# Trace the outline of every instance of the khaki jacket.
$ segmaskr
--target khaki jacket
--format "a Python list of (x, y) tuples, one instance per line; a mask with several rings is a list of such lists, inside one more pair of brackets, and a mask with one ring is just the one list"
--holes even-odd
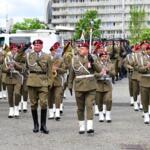
[[(4, 62), (2, 68), (3, 73), (6, 73), (5, 80), (4, 82), (7, 84), (23, 84), (23, 75), (21, 73), (22, 69), (22, 65), (19, 63), (15, 61), (16, 54), (14, 57), (11, 52), (8, 52), (4, 60)], [(11, 68), (13, 69), (9, 69), (9, 67), (8, 67), (11, 63), (12, 64), (15, 66)]]
[(139, 72), (138, 73), (138, 68), (141, 64), (141, 61), (142, 53), (138, 52), (140, 53), (132, 53), (132, 56), (134, 61), (133, 66), (133, 70), (134, 70), (132, 75), (132, 79), (135, 80), (141, 81), (140, 80), (141, 76)]
[(141, 66), (143, 65), (139, 66), (139, 71), (141, 74), (140, 86), (145, 87), (150, 87), (150, 68), (147, 68), (147, 64), (150, 63), (150, 56), (146, 56), (148, 57), (144, 57), (144, 62), (143, 66)]
[(63, 79), (64, 80), (63, 76), (65, 72), (66, 73), (67, 72), (65, 68), (65, 65), (62, 58), (56, 58), (58, 59), (53, 59), (52, 62), (52, 66), (55, 65), (59, 68), (55, 71), (56, 70), (52, 70), (52, 75), (53, 73), (52, 78), (53, 76), (52, 81), (53, 86), (63, 86), (63, 81), (64, 83)]
[[(95, 73), (95, 75), (97, 82), (97, 86), (96, 91), (100, 92), (104, 92), (111, 91), (112, 89), (111, 77), (114, 75), (115, 75), (115, 69), (113, 64), (109, 61), (107, 63), (106, 61), (105, 68), (107, 68), (108, 71), (107, 72), (106, 78), (103, 78), (101, 74), (100, 76), (100, 73)], [(99, 62), (99, 67), (102, 69), (104, 67), (102, 62), (100, 60)]]
[(29, 70), (29, 74), (27, 80), (27, 86), (36, 87), (40, 87), (47, 86), (45, 87), (51, 86), (52, 82), (52, 74), (51, 59), (49, 55), (43, 52), (42, 51), (40, 56), (37, 56), (36, 52), (32, 52), (27, 55), (27, 66)]
[[(77, 55), (72, 58), (72, 64), (70, 70), (68, 81), (68, 88), (73, 88), (73, 80), (74, 82), (74, 90), (77, 91), (84, 92), (85, 90), (85, 92), (93, 90), (97, 89), (96, 88), (96, 80), (94, 76), (94, 73), (95, 71), (98, 72), (100, 71), (98, 64), (97, 65), (96, 61), (91, 65), (87, 57), (83, 57), (79, 55)], [(90, 76), (92, 77), (87, 77), (79, 78), (82, 76), (86, 76), (84, 75)]]

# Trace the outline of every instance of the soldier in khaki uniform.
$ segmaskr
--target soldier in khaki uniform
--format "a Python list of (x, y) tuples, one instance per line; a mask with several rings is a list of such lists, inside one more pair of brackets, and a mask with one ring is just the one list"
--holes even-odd
[(6, 90), (6, 86), (4, 82), (5, 75), (6, 74), (2, 72), (2, 69), (4, 61), (5, 56), (4, 55), (4, 51), (2, 47), (0, 47), (0, 98), (6, 98), (7, 97)]
[(20, 47), (20, 50), (19, 50), (15, 59), (15, 60), (21, 64), (23, 69), (22, 70), (21, 72), (23, 76), (23, 83), (21, 87), (21, 99), (19, 103), (19, 111), (21, 112), (22, 109), (25, 114), (27, 112), (27, 108), (28, 94), (28, 89), (26, 84), (28, 75), (28, 70), (26, 64), (26, 57), (29, 52), (29, 49), (31, 45), (31, 43), (28, 43), (26, 44), (22, 47)]
[(139, 84), (140, 80), (140, 73), (138, 72), (138, 68), (140, 64), (141, 66), (141, 61), (142, 53), (139, 51), (141, 50), (139, 46), (138, 45), (134, 47), (132, 54), (133, 62), (134, 60), (133, 67), (132, 65), (134, 72), (133, 70), (132, 78), (133, 90), (134, 106), (134, 110), (137, 111), (139, 110), (139, 106), (138, 102), (140, 93), (140, 88)]
[(133, 92), (133, 88), (132, 75), (134, 70), (133, 69), (134, 60), (132, 56), (132, 53), (131, 53), (127, 55), (125, 59), (124, 67), (126, 68), (128, 75), (129, 87), (130, 101), (130, 106), (133, 106), (134, 104)]
[(86, 106), (87, 125), (87, 133), (94, 133), (93, 124), (93, 101), (95, 100), (96, 88), (96, 81), (94, 75), (95, 70), (98, 71), (99, 71), (99, 67), (98, 66), (95, 62), (90, 54), (88, 54), (88, 46), (87, 44), (83, 44), (79, 49), (79, 54), (75, 55), (72, 60), (72, 65), (70, 69), (70, 72), (68, 82), (68, 88), (69, 88), (71, 93), (72, 93), (73, 83), (74, 80), (74, 85), (75, 95), (77, 106), (77, 111), (79, 123), (79, 134), (81, 134), (85, 133), (85, 108)]
[(140, 65), (139, 67), (139, 71), (142, 75), (141, 74), (140, 86), (141, 94), (141, 98), (143, 106), (144, 114), (144, 122), (145, 124), (149, 124), (150, 122), (150, 120), (148, 110), (150, 103), (150, 46), (147, 50), (147, 54), (143, 57), (143, 65)]
[(62, 101), (63, 95), (62, 97), (63, 93), (63, 74), (66, 73), (65, 66), (64, 61), (63, 63), (63, 58), (61, 57), (62, 55), (62, 50), (57, 48), (58, 49), (50, 49), (52, 50), (51, 53), (53, 53), (53, 56), (51, 56), (52, 64), (52, 85), (50, 89), (49, 90), (48, 98), (49, 112), (49, 119), (53, 119), (54, 117), (53, 104), (55, 104), (56, 105), (55, 116), (56, 121), (60, 120), (60, 105)]
[(27, 56), (27, 64), (30, 72), (27, 81), (28, 90), (29, 94), (29, 98), (31, 103), (31, 108), (34, 125), (33, 133), (39, 132), (38, 113), (37, 114), (38, 105), (38, 101), (39, 101), (41, 108), (41, 124), (40, 131), (43, 133), (47, 134), (50, 132), (47, 130), (46, 123), (47, 109), (48, 91), (48, 86), (50, 86), (51, 82), (51, 61), (49, 55), (45, 53), (42, 51), (43, 45), (43, 41), (39, 39), (33, 42), (34, 48), (34, 52), (32, 52), (28, 55)]
[(17, 56), (18, 48), (14, 45), (12, 45), (10, 49), (11, 49), (11, 51), (7, 53), (7, 54), (4, 61), (3, 68), (3, 72), (7, 73), (6, 74), (6, 77), (5, 82), (7, 87), (8, 95), (8, 99), (10, 108), (9, 109), (9, 113), (8, 117), (11, 118), (14, 116), (18, 118), (19, 116), (19, 109), (18, 107), (21, 95), (20, 94), (21, 87), (23, 79), (23, 77), (20, 73), (22, 69), (22, 66), (18, 63), (15, 60), (16, 54)]
[(118, 46), (117, 45), (116, 47), (114, 42), (112, 42), (112, 45), (107, 46), (107, 50), (110, 56), (111, 61), (114, 65), (115, 67), (115, 76), (114, 76), (112, 77), (112, 81), (114, 84), (115, 82), (114, 83), (115, 78), (116, 75), (116, 82), (119, 78), (118, 77), (119, 70), (118, 66), (119, 60), (119, 55), (120, 51), (119, 53), (120, 50)]
[(108, 54), (104, 51), (105, 52), (100, 53), (99, 61), (98, 63), (101, 70), (100, 73), (96, 73), (95, 75), (97, 80), (96, 97), (96, 101), (98, 102), (99, 112), (99, 121), (102, 122), (104, 121), (103, 106), (104, 102), (106, 105), (106, 120), (107, 122), (111, 122), (111, 116), (112, 100), (112, 90), (111, 77), (116, 74), (115, 73), (114, 65), (110, 62)]

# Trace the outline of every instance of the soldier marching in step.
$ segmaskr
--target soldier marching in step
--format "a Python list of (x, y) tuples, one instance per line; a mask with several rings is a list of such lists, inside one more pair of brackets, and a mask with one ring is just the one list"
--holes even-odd
[[(117, 49), (115, 54), (110, 54), (107, 50), (108, 46), (105, 47), (96, 45), (95, 54), (89, 54), (87, 43), (83, 43), (78, 47), (79, 51), (75, 54), (68, 57), (67, 53), (63, 54), (65, 50), (61, 49), (59, 43), (54, 43), (55, 46), (51, 48), (51, 55), (47, 54), (42, 51), (43, 45), (43, 41), (39, 39), (33, 42), (33, 52), (27, 53), (22, 49), (19, 50), (17, 46), (13, 45), (10, 47), (11, 51), (5, 57), (2, 69), (6, 76), (5, 82), (8, 90), (9, 112), (8, 117), (10, 118), (14, 117), (19, 118), (19, 103), (21, 100), (21, 90), (26, 89), (24, 93), (26, 103), (28, 98), (28, 92), (31, 105), (31, 110), (34, 127), (32, 132), (36, 133), (40, 131), (43, 133), (48, 134), (49, 132), (46, 125), (47, 115), (47, 108), (48, 110), (48, 118), (53, 119), (60, 120), (60, 110), (62, 102), (64, 85), (63, 78), (69, 67), (68, 87), (72, 96), (73, 84), (74, 81), (74, 86), (77, 109), (77, 113), (79, 124), (79, 134), (90, 133), (94, 133), (93, 116), (93, 104), (95, 100), (98, 107), (99, 121), (103, 122), (105, 117), (107, 122), (111, 122), (112, 96), (112, 85), (110, 80), (115, 74), (115, 66), (118, 65), (112, 63), (109, 56), (113, 55), (112, 59), (118, 59), (114, 61), (119, 61), (118, 58), (119, 53)], [(148, 113), (150, 109), (149, 90), (149, 57), (149, 46), (146, 47), (146, 54), (140, 53), (140, 48), (136, 46), (137, 47), (133, 47), (133, 52), (125, 58), (125, 66), (129, 75), (129, 88), (131, 100), (131, 104), (134, 105), (134, 110), (139, 110), (140, 105), (137, 102), (140, 92), (144, 111), (144, 123), (148, 124), (150, 122)], [(38, 103), (40, 103), (41, 109), (41, 122), (39, 125), (38, 114)], [(103, 105), (106, 104), (106, 117), (103, 113)], [(23, 109), (27, 112), (27, 105)], [(56, 109), (54, 114), (54, 104)], [(85, 107), (86, 109), (86, 118), (85, 118)], [(2, 63), (1, 58), (0, 61)]]
[[(74, 85), (75, 95), (77, 107), (77, 112), (79, 124), (79, 134), (84, 134), (87, 128), (87, 133), (94, 133), (93, 120), (93, 101), (95, 100), (96, 88), (96, 81), (94, 76), (94, 72), (96, 71), (99, 72), (100, 70), (98, 66), (88, 51), (88, 45), (86, 44), (84, 44), (79, 47), (79, 51), (77, 55), (73, 56), (72, 61), (72, 65), (70, 69), (70, 72), (68, 82), (68, 87), (70, 90), (71, 95), (72, 95), (73, 83), (74, 80)], [(86, 119), (85, 116), (85, 107), (86, 109)], [(87, 122), (84, 121), (88, 120), (87, 121)]]
[(34, 50), (34, 52), (30, 53), (27, 57), (27, 65), (29, 70), (29, 74), (27, 79), (27, 83), (29, 95), (29, 97), (31, 105), (31, 109), (34, 127), (33, 132), (35, 133), (39, 132), (38, 110), (38, 102), (40, 103), (41, 111), (41, 112), (40, 131), (45, 134), (48, 134), (49, 132), (46, 125), (47, 115), (47, 106), (48, 92), (48, 88), (51, 87), (51, 83), (52, 83), (51, 79), (52, 73), (51, 61), (50, 56), (42, 51), (43, 47), (43, 41), (39, 39), (33, 42)]
[(5, 57), (7, 53), (10, 49), (9, 48), (5, 43), (3, 47), (0, 47), (0, 99), (4, 99), (2, 98), (6, 99), (7, 97), (7, 93), (5, 81), (6, 76), (6, 72), (5, 74), (2, 70)]
[[(56, 45), (57, 44), (59, 45), (59, 43), (54, 43), (56, 44), (51, 48), (51, 52), (52, 68), (52, 81), (51, 88), (49, 88), (48, 100), (49, 110), (49, 119), (54, 119), (54, 117), (56, 121), (59, 121), (60, 119), (60, 107), (62, 102), (63, 94), (63, 77), (64, 73), (66, 73), (65, 65), (63, 59), (62, 55), (63, 49), (59, 48), (60, 47)], [(55, 113), (55, 115), (54, 116), (53, 104), (54, 104), (56, 108)]]
[(141, 94), (141, 98), (143, 106), (144, 116), (144, 122), (145, 124), (149, 124), (150, 122), (149, 109), (150, 109), (149, 105), (150, 107), (150, 48), (149, 44), (146, 48), (146, 52), (141, 59), (140, 59), (142, 63), (138, 66), (138, 70), (140, 74), (141, 72), (140, 86)]
[(19, 107), (18, 107), (21, 97), (21, 93), (20, 95), (21, 90), (21, 86), (23, 83), (23, 77), (20, 72), (22, 71), (22, 67), (21, 64), (15, 61), (15, 57), (17, 56), (18, 48), (16, 45), (12, 45), (10, 48), (10, 52), (8, 52), (5, 58), (3, 66), (3, 72), (6, 73), (5, 83), (6, 83), (8, 94), (9, 109), (9, 113), (8, 117), (11, 118), (15, 116), (17, 119), (19, 116)]
[(111, 122), (111, 116), (112, 100), (112, 87), (111, 78), (114, 74), (115, 76), (115, 71), (114, 66), (109, 59), (108, 53), (105, 51), (104, 51), (99, 54), (99, 56), (98, 63), (101, 70), (100, 69), (100, 73), (96, 73), (95, 75), (97, 80), (96, 97), (96, 100), (98, 104), (99, 112), (99, 121), (102, 122), (104, 121), (103, 106), (105, 103), (106, 107), (106, 120), (107, 122)]

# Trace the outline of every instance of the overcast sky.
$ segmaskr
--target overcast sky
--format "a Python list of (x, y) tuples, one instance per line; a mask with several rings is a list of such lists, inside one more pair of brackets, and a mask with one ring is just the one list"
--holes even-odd
[(0, 0), (0, 27), (6, 25), (6, 16), (8, 16), (8, 19), (12, 18), (14, 22), (20, 21), (24, 18), (37, 18), (41, 20), (44, 20), (44, 4), (45, 0)]

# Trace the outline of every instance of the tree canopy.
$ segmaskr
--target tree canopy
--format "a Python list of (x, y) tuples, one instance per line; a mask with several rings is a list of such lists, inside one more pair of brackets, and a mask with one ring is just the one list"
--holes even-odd
[(13, 25), (12, 30), (11, 32), (14, 33), (17, 31), (15, 30), (26, 30), (41, 29), (46, 29), (49, 27), (44, 23), (35, 18), (33, 19), (28, 18), (24, 18), (23, 22), (18, 22)]
[(75, 28), (75, 32), (73, 36), (73, 39), (78, 40), (76, 39), (80, 39), (82, 32), (84, 35), (85, 39), (89, 39), (90, 34), (91, 22), (92, 20), (93, 22), (92, 28), (93, 30), (93, 37), (95, 38), (99, 38), (100, 36), (100, 25), (101, 21), (102, 20), (98, 19), (97, 15), (97, 11), (93, 10), (89, 10), (91, 11), (86, 11), (85, 14), (83, 14), (82, 18), (77, 22)]
[(145, 40), (150, 41), (150, 28), (147, 28), (143, 29), (143, 30), (140, 36), (140, 40), (143, 41)]
[(138, 42), (139, 42), (140, 38), (140, 34), (144, 31), (141, 31), (144, 29), (145, 21), (146, 14), (144, 8), (142, 8), (138, 9), (138, 8), (134, 6), (135, 7), (131, 7), (130, 10), (130, 20), (129, 24), (130, 38), (131, 43), (134, 44)]

